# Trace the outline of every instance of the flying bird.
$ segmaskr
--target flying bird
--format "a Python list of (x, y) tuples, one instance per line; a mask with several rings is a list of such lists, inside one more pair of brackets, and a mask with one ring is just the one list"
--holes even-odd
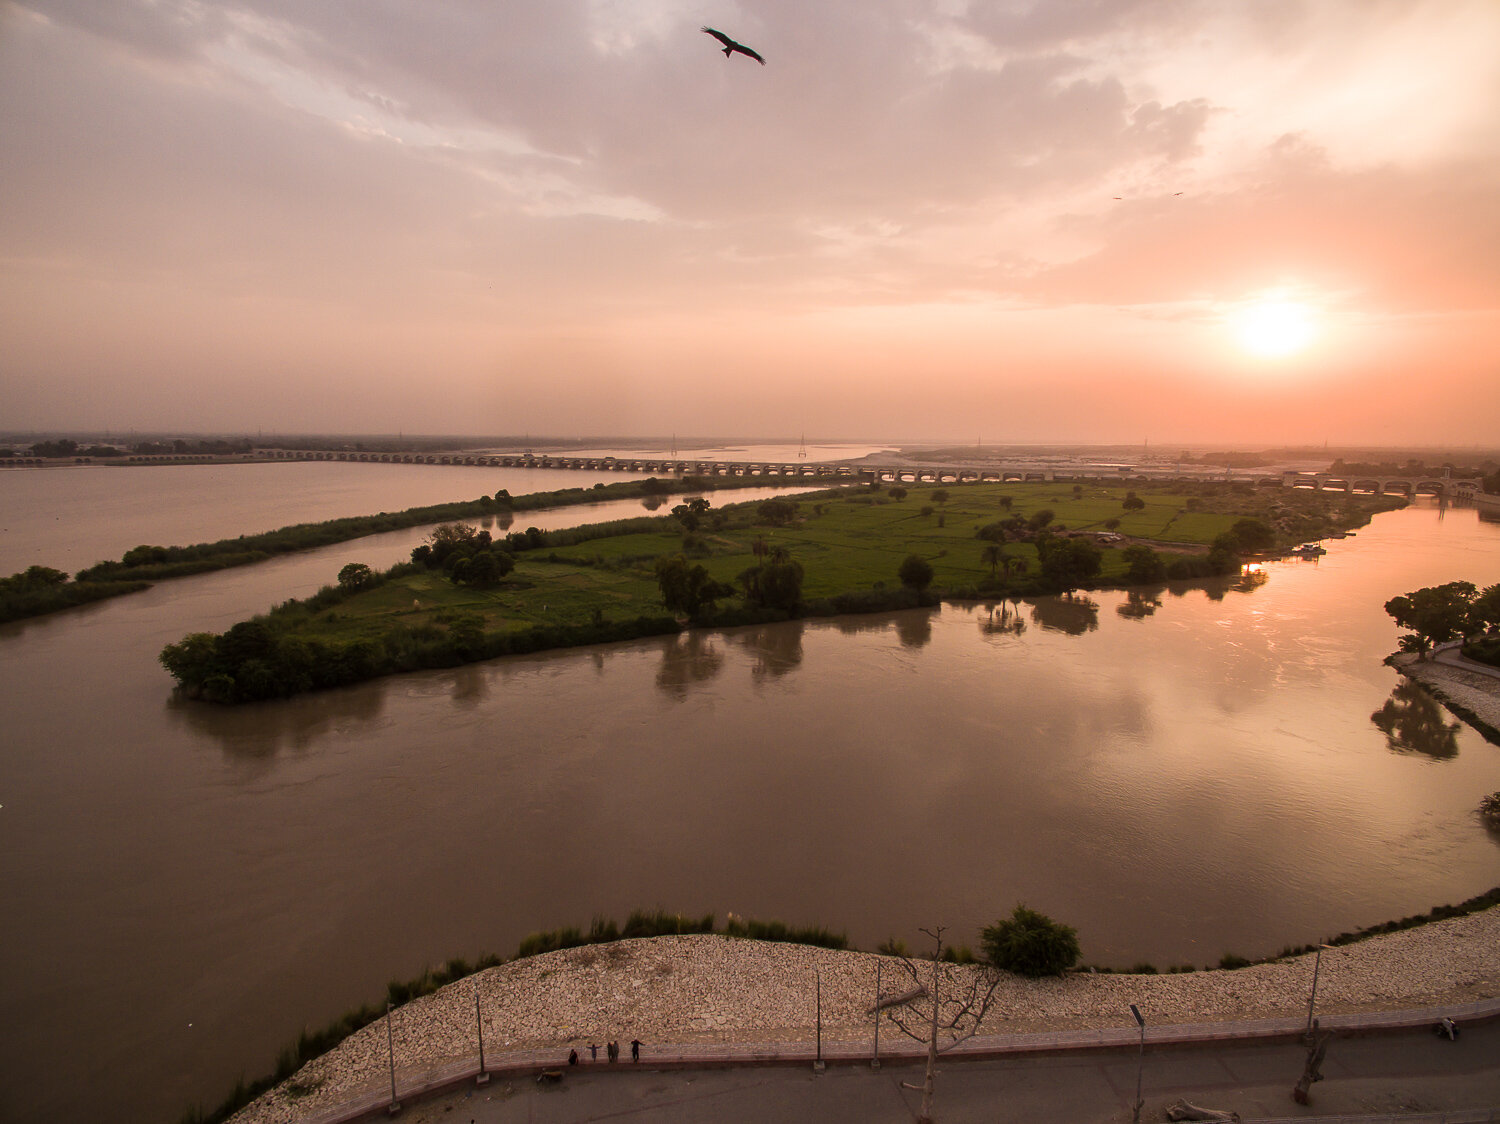
[(765, 66), (765, 59), (756, 51), (737, 42), (721, 32), (712, 28), (705, 26), (700, 29), (710, 35), (723, 44), (723, 52), (728, 59), (734, 51), (744, 54)]

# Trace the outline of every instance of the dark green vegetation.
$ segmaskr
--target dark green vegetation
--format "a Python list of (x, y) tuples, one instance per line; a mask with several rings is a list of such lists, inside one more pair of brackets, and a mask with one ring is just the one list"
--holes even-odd
[(987, 961), (996, 968), (1032, 978), (1063, 974), (1076, 964), (1080, 951), (1075, 929), (1018, 904), (1010, 917), (983, 929), (981, 939)]
[(149, 583), (142, 581), (71, 581), (65, 572), (42, 566), (32, 566), (27, 569), (0, 580), (0, 623), (36, 616), (148, 588)]
[(761, 477), (740, 477), (706, 480), (690, 477), (668, 480), (652, 477), (581, 488), (572, 488), (513, 497), (505, 490), (469, 501), (414, 507), (395, 512), (292, 525), (268, 532), (188, 546), (137, 546), (117, 561), (101, 562), (77, 574), (80, 581), (134, 579), (151, 581), (254, 563), (276, 555), (313, 549), (370, 535), (411, 527), (463, 519), (494, 518), (506, 527), (515, 512), (680, 493), (767, 485)]
[(1481, 802), (1479, 808), (1479, 813), (1486, 826), (1500, 831), (1500, 790), (1485, 797)]
[(1463, 649), (1465, 655), (1482, 662), (1495, 663), (1500, 650), (1500, 638), (1479, 634), (1500, 630), (1500, 583), (1481, 591), (1471, 582), (1455, 581), (1432, 587), (1426, 587), (1388, 600), (1383, 607), (1400, 627), (1411, 630), (1399, 640), (1400, 651), (1424, 654), (1434, 645), (1454, 640), (1471, 640)]
[[(1138, 507), (1123, 510), (1121, 489), (1025, 485), (970, 485), (917, 491), (948, 494), (941, 516), (904, 501), (893, 502), (878, 488), (839, 489), (719, 508), (683, 503), (672, 516), (642, 517), (549, 532), (532, 527), (497, 540), (473, 527), (440, 527), (412, 559), (379, 575), (358, 564), (309, 599), (288, 602), (219, 636), (197, 633), (163, 649), (161, 661), (189, 693), (218, 702), (255, 701), (401, 672), (547, 649), (672, 633), (687, 624), (723, 626), (934, 605), (940, 599), (1043, 595), (1140, 581), (1181, 580), (1238, 572), (1243, 555), (1307, 537), (1309, 529), (1360, 525), (1398, 500), (1208, 485), (1144, 494)], [(1140, 542), (1095, 540), (1107, 522)]]

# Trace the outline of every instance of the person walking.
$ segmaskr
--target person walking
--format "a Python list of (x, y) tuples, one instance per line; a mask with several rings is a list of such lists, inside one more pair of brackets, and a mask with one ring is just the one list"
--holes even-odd
[(631, 1043), (632, 1053), (632, 1059), (634, 1063), (639, 1063), (640, 1057), (640, 1051), (641, 1043), (639, 1039), (633, 1039)]
[(613, 1063), (617, 1061), (618, 1055), (618, 1043), (612, 1040), (607, 1043), (607, 1059), (609, 1063)]
[(589, 1048), (591, 1056), (591, 1063), (597, 1063), (597, 1054), (598, 1046), (594, 1043), (590, 1043)]

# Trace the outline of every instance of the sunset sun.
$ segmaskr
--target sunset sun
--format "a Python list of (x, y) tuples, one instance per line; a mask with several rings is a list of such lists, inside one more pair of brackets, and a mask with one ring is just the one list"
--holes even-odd
[(1249, 353), (1264, 358), (1283, 358), (1304, 350), (1313, 340), (1316, 334), (1314, 311), (1309, 305), (1297, 301), (1266, 299), (1248, 305), (1235, 317), (1234, 324), (1239, 343)]

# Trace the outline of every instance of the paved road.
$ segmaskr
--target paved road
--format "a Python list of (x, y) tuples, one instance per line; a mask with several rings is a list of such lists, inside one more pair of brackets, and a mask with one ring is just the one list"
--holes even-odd
[[(814, 1075), (807, 1066), (742, 1067), (707, 1070), (657, 1070), (623, 1064), (612, 1069), (580, 1067), (555, 1086), (539, 1087), (532, 1079), (494, 1079), (489, 1087), (465, 1089), (407, 1105), (397, 1120), (435, 1124), (575, 1124), (588, 1121), (741, 1124), (769, 1121), (816, 1121), (836, 1124), (912, 1124), (921, 1095), (902, 1086), (921, 1083), (921, 1065), (835, 1066)], [(1198, 1104), (1239, 1112), (1245, 1121), (1257, 1120), (1490, 1109), (1500, 1121), (1500, 1023), (1468, 1028), (1455, 1044), (1421, 1030), (1333, 1040), (1309, 1108), (1295, 1106), (1289, 1092), (1302, 1071), (1305, 1050), (1296, 1045), (1253, 1043), (1147, 1049), (1144, 1061), (1144, 1121), (1162, 1121), (1165, 1107), (1182, 1096)], [(1130, 1119), (1138, 1070), (1135, 1051), (1109, 1051), (942, 1063), (937, 1086), (936, 1117), (945, 1124), (1024, 1122), (1028, 1124), (1121, 1124)]]

